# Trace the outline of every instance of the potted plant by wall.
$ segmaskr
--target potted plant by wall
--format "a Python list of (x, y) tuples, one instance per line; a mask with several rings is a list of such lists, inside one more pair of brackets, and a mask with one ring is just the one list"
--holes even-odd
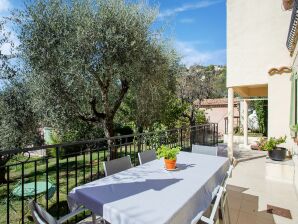
[(298, 130), (298, 124), (295, 124), (297, 125), (293, 125), (291, 128), (291, 131), (295, 133), (293, 137), (294, 142), (297, 144), (298, 144), (298, 134), (297, 136)]
[(285, 10), (289, 10), (293, 8), (293, 0), (283, 0), (283, 5)]
[(157, 156), (160, 160), (160, 158), (164, 158), (165, 166), (166, 169), (169, 170), (175, 170), (176, 168), (176, 164), (177, 156), (179, 153), (181, 149), (180, 147), (173, 147), (173, 148), (163, 145), (157, 149)]
[(272, 137), (266, 140), (267, 139), (261, 139), (260, 142), (260, 149), (264, 151), (268, 151), (268, 156), (269, 154), (270, 159), (277, 161), (281, 161), (285, 160), (286, 156), (286, 152), (287, 152), (286, 148), (280, 147), (278, 145), (286, 142), (286, 135), (285, 137), (275, 138)]

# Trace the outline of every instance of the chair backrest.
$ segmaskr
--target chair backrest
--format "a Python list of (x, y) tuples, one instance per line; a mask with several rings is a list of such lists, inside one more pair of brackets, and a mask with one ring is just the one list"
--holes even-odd
[(35, 224), (58, 224), (57, 220), (53, 217), (44, 209), (37, 203), (33, 200), (29, 202), (29, 207)]
[(219, 185), (215, 188), (216, 192), (215, 199), (216, 200), (212, 200), (211, 204), (214, 201), (214, 203), (212, 207), (212, 209), (210, 213), (208, 211), (208, 217), (202, 214), (201, 212), (197, 214), (197, 215), (191, 222), (191, 224), (194, 224), (201, 223), (200, 220), (204, 222), (203, 223), (211, 224), (218, 223), (216, 219), (215, 221), (216, 215), (217, 213), (219, 208), (221, 199), (222, 197), (223, 191), (223, 187)]
[(126, 156), (118, 159), (107, 161), (104, 162), (104, 168), (105, 176), (107, 176), (123, 171), (132, 167), (130, 156)]
[(233, 168), (234, 168), (233, 165), (230, 165), (228, 171), (227, 171), (222, 183), (222, 187), (224, 188), (224, 191), (226, 191), (227, 182), (230, 177), (231, 177)]
[(140, 164), (142, 164), (155, 160), (157, 158), (156, 153), (156, 151), (154, 150), (146, 150), (146, 151), (138, 153), (138, 157), (140, 162)]
[(217, 146), (211, 146), (197, 145), (193, 144), (192, 147), (192, 153), (204, 154), (208, 155), (212, 155), (217, 156), (218, 148)]

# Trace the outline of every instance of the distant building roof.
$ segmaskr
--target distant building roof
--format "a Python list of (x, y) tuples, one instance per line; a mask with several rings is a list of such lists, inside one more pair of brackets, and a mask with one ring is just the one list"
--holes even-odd
[[(220, 98), (216, 99), (207, 99), (202, 101), (201, 106), (202, 108), (211, 107), (227, 107), (228, 103), (228, 99), (226, 98)], [(238, 105), (237, 104), (239, 101), (236, 99), (234, 99), (234, 105)], [(197, 105), (198, 105), (198, 101), (195, 101), (194, 104)]]

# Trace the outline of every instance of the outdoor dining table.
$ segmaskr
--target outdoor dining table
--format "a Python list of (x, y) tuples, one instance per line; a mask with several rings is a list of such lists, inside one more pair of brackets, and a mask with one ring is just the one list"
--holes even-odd
[(80, 206), (84, 206), (95, 214), (100, 216), (110, 223), (115, 224), (157, 224), (161, 223), (174, 224), (179, 224), (190, 223), (198, 214), (202, 214), (209, 206), (215, 193), (215, 190), (221, 183), (229, 166), (229, 162), (228, 158), (184, 152), (181, 152), (177, 158), (177, 169), (174, 171), (167, 171), (164, 167), (164, 163), (162, 159), (153, 161), (83, 185), (75, 188), (68, 194), (68, 204), (71, 210), (75, 210)]

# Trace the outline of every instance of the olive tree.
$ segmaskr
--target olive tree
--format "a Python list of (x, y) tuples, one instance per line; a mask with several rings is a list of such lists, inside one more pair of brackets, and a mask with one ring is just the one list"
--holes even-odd
[(39, 136), (40, 136), (38, 131), (39, 125), (36, 115), (33, 111), (30, 102), (30, 98), (28, 86), (25, 83), (14, 80), (10, 80), (10, 82), (6, 82), (0, 91), (0, 168), (0, 183), (5, 182), (5, 171), (3, 167), (9, 160), (11, 156), (2, 155), (1, 151), (5, 151), (10, 149), (21, 148), (30, 145), (40, 144), (41, 142)]
[(177, 93), (178, 97), (184, 105), (188, 105), (188, 109), (181, 114), (188, 119), (191, 126), (196, 125), (196, 115), (197, 111), (200, 107), (203, 100), (209, 98), (214, 91), (214, 87), (213, 83), (214, 79), (213, 73), (211, 67), (206, 67), (195, 65), (188, 68), (182, 68), (181, 76), (178, 79), (178, 84)]
[[(177, 95), (181, 102), (182, 106), (188, 108), (181, 115), (188, 119), (190, 126), (194, 126), (196, 125), (200, 107), (203, 100), (209, 98), (212, 94), (214, 90), (214, 85), (213, 83), (214, 79), (214, 75), (212, 67), (206, 67), (195, 65), (188, 68), (182, 68), (181, 76), (178, 78), (178, 82)], [(190, 138), (191, 142), (194, 142), (196, 135), (196, 130), (192, 130)]]
[(12, 78), (15, 77), (16, 73), (17, 73), (16, 66), (13, 65), (13, 61), (16, 57), (15, 48), (15, 44), (11, 37), (11, 32), (7, 29), (6, 25), (7, 25), (5, 20), (1, 19), (0, 24), (0, 81), (3, 80), (7, 80)]
[(171, 52), (163, 39), (159, 29), (153, 29), (153, 24), (157, 15), (157, 10), (142, 2), (118, 0), (75, 0), (71, 1), (65, 0), (36, 0), (21, 10), (15, 20), (18, 25), (18, 37), (20, 41), (19, 50), (23, 61), (29, 71), (26, 78), (30, 84), (34, 95), (33, 104), (36, 111), (43, 111), (44, 119), (53, 125), (60, 127), (68, 125), (77, 120), (103, 126), (105, 137), (109, 138), (114, 135), (114, 118), (129, 90), (139, 91), (139, 86), (147, 87), (148, 92), (152, 90), (159, 80), (167, 80), (172, 74), (172, 64), (176, 62), (173, 58)]

